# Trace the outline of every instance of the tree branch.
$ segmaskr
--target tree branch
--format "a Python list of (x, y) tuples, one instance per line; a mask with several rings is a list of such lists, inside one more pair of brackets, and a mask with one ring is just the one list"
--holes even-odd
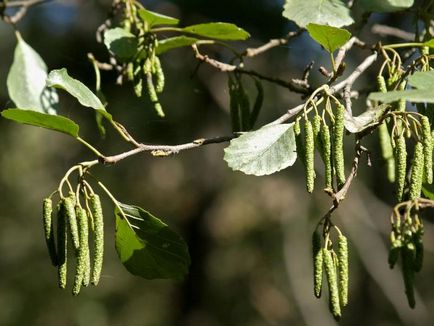
[(222, 72), (236, 72), (242, 74), (250, 75), (258, 78), (278, 85), (288, 89), (293, 92), (301, 94), (308, 94), (312, 91), (309, 87), (305, 87), (298, 82), (293, 80), (289, 82), (278, 78), (270, 77), (261, 74), (255, 71), (249, 70), (244, 69), (237, 66), (221, 62), (200, 53), (197, 45), (192, 45), (193, 50), (195, 54), (196, 59), (200, 61), (208, 64)]
[(242, 53), (242, 57), (243, 56), (251, 58), (263, 53), (275, 47), (287, 44), (289, 40), (302, 34), (305, 30), (306, 29), (299, 29), (299, 30), (292, 32), (288, 33), (287, 37), (276, 39), (272, 39), (268, 42), (259, 47), (255, 48), (248, 48)]

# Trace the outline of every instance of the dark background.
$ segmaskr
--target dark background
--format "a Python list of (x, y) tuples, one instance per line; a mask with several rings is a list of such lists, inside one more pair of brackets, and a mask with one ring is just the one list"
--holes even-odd
[[(112, 204), (104, 200), (106, 231), (106, 251), (102, 279), (99, 286), (84, 289), (78, 298), (57, 288), (56, 271), (50, 264), (44, 243), (41, 219), (41, 200), (53, 191), (68, 168), (80, 161), (93, 159), (91, 153), (68, 137), (45, 130), (11, 123), (2, 119), (0, 123), (1, 154), (0, 159), (0, 325), (205, 325), (335, 325), (328, 311), (327, 295), (319, 300), (313, 297), (310, 237), (316, 223), (330, 205), (330, 200), (321, 190), (322, 177), (318, 178), (314, 195), (306, 194), (301, 163), (268, 177), (254, 177), (231, 171), (223, 160), (223, 149), (227, 144), (213, 145), (166, 158), (154, 158), (147, 154), (137, 155), (110, 167), (97, 167), (94, 173), (120, 201), (141, 206), (160, 217), (184, 236), (189, 243), (192, 262), (190, 273), (184, 282), (147, 281), (129, 274), (117, 259), (114, 244)], [(351, 276), (349, 305), (344, 311), (340, 325), (430, 325), (434, 320), (433, 274), (434, 270), (434, 230), (432, 217), (426, 215), (426, 264), (416, 278), (417, 306), (415, 310), (408, 309), (399, 267), (390, 271), (387, 262), (389, 219), (393, 202), (393, 186), (387, 183), (374, 134), (365, 144), (372, 152), (373, 168), (368, 168), (363, 160), (358, 177), (336, 215), (336, 222), (349, 238)], [(109, 102), (108, 110), (141, 141), (154, 144), (188, 142), (196, 138), (230, 134), (226, 75), (204, 65), (194, 74), (197, 64), (190, 49), (179, 49), (161, 56), (168, 85), (161, 99), (168, 118), (158, 119), (148, 102), (134, 98), (131, 85), (115, 86), (115, 74), (103, 72), (103, 90)], [(108, 58), (104, 46), (95, 42), (95, 30), (105, 20), (111, 1), (54, 1), (54, 2), (33, 8), (18, 26), (24, 39), (43, 57), (50, 69), (66, 67), (71, 75), (93, 88), (94, 74), (86, 53), (91, 52), (102, 60)], [(281, 16), (283, 1), (222, 0), (218, 1), (181, 0), (177, 1), (142, 1), (149, 9), (180, 18), (183, 25), (212, 21), (234, 22), (254, 35), (248, 42), (234, 45), (240, 48), (259, 45), (269, 39), (282, 36), (296, 27)], [(304, 36), (255, 59), (246, 59), (246, 66), (267, 75), (288, 79), (300, 77), (305, 65), (312, 60), (317, 61), (313, 74), (314, 85), (325, 82), (316, 70), (320, 64), (328, 65), (326, 53)], [(115, 154), (128, 149), (111, 130), (104, 141), (99, 138), (91, 110), (83, 110), (74, 100), (62, 93), (61, 114), (72, 117), (80, 123), (82, 136), (106, 154)], [(258, 126), (273, 120), (301, 101), (299, 96), (275, 85), (265, 84), (265, 101)], [(0, 27), (0, 108), (11, 107), (6, 88), (7, 73), (12, 61), (15, 38), (11, 27), (3, 23)], [(379, 38), (370, 33), (370, 25), (375, 21), (411, 28), (403, 15), (375, 15), (359, 35), (365, 40), (373, 42)], [(349, 70), (370, 53), (356, 49), (348, 55)], [(357, 87), (372, 87), (375, 71), (358, 81)], [(223, 60), (229, 55), (224, 51), (210, 49), (210, 53)], [(352, 156), (352, 137), (348, 137), (347, 162)], [(360, 111), (365, 106), (363, 99), (358, 101)], [(318, 159), (319, 176), (322, 168)]]

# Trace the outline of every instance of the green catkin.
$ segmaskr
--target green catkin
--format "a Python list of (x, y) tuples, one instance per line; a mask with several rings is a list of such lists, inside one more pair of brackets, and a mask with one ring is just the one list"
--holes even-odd
[(313, 117), (312, 124), (314, 139), (315, 147), (316, 148), (321, 152), (321, 145), (320, 138), (319, 134), (320, 134), (322, 118), (318, 115), (316, 115)]
[(77, 251), (79, 248), (80, 244), (79, 240), (79, 236), (77, 220), (74, 207), (75, 203), (75, 196), (72, 192), (68, 197), (64, 199), (64, 205), (68, 224), (68, 228), (71, 236), (74, 248)]
[(328, 125), (324, 124), (323, 123), (321, 130), (320, 129), (321, 146), (322, 150), (321, 153), (322, 159), (324, 163), (325, 173), (325, 186), (328, 190), (333, 188), (332, 183), (332, 172), (331, 149), (331, 142), (330, 131)]
[(305, 120), (305, 151), (306, 173), (306, 188), (309, 193), (312, 193), (314, 189), (315, 172), (314, 167), (314, 136), (313, 131), (312, 124), (309, 120)]
[(349, 276), (349, 272), (348, 261), (349, 257), (348, 248), (348, 243), (347, 238), (343, 235), (338, 235), (338, 263), (339, 281), (339, 285), (340, 303), (344, 308), (348, 303), (348, 298)]
[(419, 198), (421, 193), (422, 187), (424, 167), (424, 159), (423, 146), (421, 142), (418, 142), (415, 146), (415, 148), (412, 162), (411, 175), (409, 187), (409, 199), (412, 200)]
[(153, 63), (153, 68), (152, 70), (156, 79), (155, 88), (157, 93), (159, 93), (163, 92), (165, 84), (165, 77), (164, 72), (162, 68), (160, 60), (158, 56), (155, 56)]
[(317, 298), (321, 298), (322, 283), (323, 273), (323, 252), (321, 246), (321, 236), (319, 232), (315, 231), (312, 236), (313, 261), (314, 275), (314, 294)]
[(55, 242), (53, 225), (52, 218), (52, 200), (49, 198), (45, 198), (43, 202), (43, 223), (46, 243), (49, 255), (51, 261), (53, 266), (57, 266), (58, 262), (56, 250), (56, 246)]
[(101, 273), (103, 261), (104, 245), (104, 225), (102, 209), (100, 199), (97, 194), (92, 194), (90, 197), (90, 206), (92, 215), (94, 219), (94, 231), (95, 235), (94, 242), (95, 247), (93, 259), (93, 268), (91, 278), (91, 282), (93, 285), (97, 285), (99, 281)]
[(378, 75), (377, 78), (377, 82), (378, 90), (381, 92), (386, 93), (387, 91), (386, 81), (385, 80), (383, 76), (382, 75)]
[(143, 79), (140, 77), (138, 77), (134, 82), (134, 89), (133, 87), (136, 96), (139, 97), (143, 96), (142, 95), (143, 89)]
[(405, 291), (409, 305), (413, 309), (415, 306), (414, 283), (414, 263), (415, 249), (412, 243), (407, 243), (403, 248), (401, 252), (402, 258), (402, 269), (405, 288)]
[(302, 162), (304, 166), (306, 166), (305, 157), (305, 149), (301, 134), (300, 119), (296, 119), (295, 123), (294, 124), (294, 131), (296, 143), (296, 148), (298, 157), (300, 157)]
[(405, 185), (406, 174), (407, 164), (407, 157), (406, 142), (404, 137), (402, 134), (395, 139), (395, 150), (394, 150), (396, 166), (395, 179), (396, 197), (398, 202), (401, 202), (403, 198), (403, 194)]
[(433, 162), (432, 157), (433, 147), (431, 133), (431, 128), (430, 123), (428, 117), (424, 116), (421, 118), (422, 128), (422, 137), (424, 157), (424, 174), (425, 178), (424, 179), (427, 184), (432, 184), (433, 180), (433, 173), (432, 164)]
[(57, 243), (58, 265), (58, 282), (59, 288), (64, 289), (66, 288), (67, 278), (67, 238), (68, 228), (65, 205), (62, 199), (58, 206), (58, 212), (57, 217), (58, 215), (57, 228)]
[(386, 164), (387, 177), (390, 182), (395, 182), (395, 161), (393, 151), (390, 134), (385, 121), (379, 127), (379, 138), (382, 155), (383, 160), (385, 160)]
[(160, 117), (164, 117), (165, 115), (159, 102), (156, 90), (154, 84), (152, 76), (150, 72), (146, 74), (147, 81), (146, 84), (148, 95), (150, 100), (154, 106), (154, 108)]
[(335, 119), (333, 127), (333, 144), (332, 142), (333, 150), (332, 152), (333, 156), (333, 161), (336, 174), (338, 189), (341, 189), (345, 182), (345, 177), (344, 154), (343, 144), (344, 128), (344, 115), (345, 109), (343, 105), (338, 105), (336, 109)]
[(324, 263), (326, 274), (329, 290), (329, 306), (332, 314), (335, 319), (339, 320), (341, 316), (341, 311), (338, 286), (336, 270), (331, 251), (330, 251), (325, 248), (322, 248), (323, 254)]
[(86, 211), (82, 208), (78, 206), (75, 207), (76, 214), (78, 221), (80, 241), (80, 246), (79, 248), (74, 283), (72, 291), (73, 295), (78, 295), (80, 291), (86, 271), (86, 269), (88, 266), (86, 259), (89, 255), (88, 232), (88, 224)]

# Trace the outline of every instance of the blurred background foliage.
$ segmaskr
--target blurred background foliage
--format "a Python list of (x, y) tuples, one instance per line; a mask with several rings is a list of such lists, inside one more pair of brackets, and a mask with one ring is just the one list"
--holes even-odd
[[(106, 228), (106, 252), (102, 279), (98, 287), (84, 289), (78, 298), (56, 288), (56, 269), (50, 265), (44, 242), (41, 221), (41, 200), (54, 189), (67, 169), (75, 163), (93, 158), (88, 151), (68, 137), (41, 129), (14, 124), (1, 119), (0, 124), (1, 154), (0, 159), (0, 325), (156, 325), (253, 325), (336, 325), (327, 308), (327, 300), (313, 298), (310, 236), (318, 220), (330, 205), (330, 200), (320, 189), (320, 177), (314, 195), (306, 194), (301, 164), (271, 176), (258, 178), (231, 171), (222, 159), (224, 145), (213, 145), (166, 158), (154, 158), (144, 154), (129, 158), (112, 167), (98, 167), (94, 172), (112, 191), (120, 201), (139, 205), (160, 217), (180, 232), (189, 243), (192, 260), (191, 270), (185, 282), (147, 281), (130, 275), (118, 261), (114, 248), (112, 203), (104, 201)], [(416, 310), (408, 309), (399, 268), (390, 271), (386, 260), (393, 186), (387, 183), (379, 158), (376, 134), (365, 144), (372, 152), (373, 169), (363, 165), (357, 180), (334, 218), (350, 240), (350, 303), (344, 314), (340, 325), (432, 325), (434, 318), (434, 232), (432, 212), (426, 213), (426, 264), (415, 280), (418, 293)], [(162, 56), (168, 86), (160, 98), (168, 116), (163, 120), (157, 118), (150, 104), (134, 97), (131, 85), (115, 86), (115, 74), (103, 73), (103, 90), (109, 102), (108, 110), (140, 140), (149, 143), (179, 143), (197, 138), (230, 134), (228, 109), (227, 76), (206, 66), (200, 66), (196, 74), (197, 64), (190, 49), (178, 49)], [(95, 30), (105, 20), (111, 1), (65, 0), (32, 8), (19, 26), (24, 39), (41, 54), (50, 69), (65, 67), (74, 76), (93, 88), (95, 78), (86, 54), (91, 51), (98, 58), (107, 58), (104, 46), (95, 42)], [(230, 0), (210, 1), (190, 0), (156, 1), (142, 1), (149, 9), (180, 18), (184, 25), (212, 21), (233, 22), (249, 31), (254, 36), (240, 47), (259, 45), (268, 39), (283, 36), (296, 27), (281, 16), (283, 1), (255, 0)], [(314, 84), (323, 82), (316, 70), (327, 55), (305, 35), (254, 59), (247, 59), (246, 65), (265, 74), (282, 78), (299, 78), (306, 64), (315, 59)], [(76, 102), (63, 94), (61, 113), (79, 122), (84, 136), (108, 155), (128, 149), (110, 130), (104, 140), (99, 138), (91, 110), (81, 110)], [(301, 101), (300, 97), (274, 85), (264, 84), (266, 97), (258, 126), (276, 118)], [(6, 89), (6, 76), (12, 61), (15, 38), (11, 27), (1, 23), (0, 99), (2, 108), (10, 107)], [(358, 34), (364, 41), (374, 42), (379, 38), (369, 30), (373, 22), (381, 22), (411, 30), (410, 20), (401, 14), (373, 16)], [(348, 72), (369, 53), (354, 49), (348, 57)], [(359, 87), (372, 87), (375, 75), (367, 73), (358, 83)], [(209, 48), (211, 54), (225, 61), (229, 53)], [(348, 140), (347, 161), (352, 157), (352, 143)], [(363, 110), (365, 101), (360, 99), (358, 109)]]

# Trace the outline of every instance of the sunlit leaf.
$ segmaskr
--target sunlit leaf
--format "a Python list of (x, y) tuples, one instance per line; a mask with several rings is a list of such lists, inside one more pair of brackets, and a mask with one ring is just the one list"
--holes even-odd
[(301, 27), (305, 27), (310, 23), (314, 23), (322, 25), (327, 25), (337, 27), (351, 25), (354, 21), (350, 14), (350, 10), (343, 1), (339, 0), (286, 0), (284, 7), (283, 16), (290, 20), (292, 20)]
[(297, 157), (295, 138), (293, 130), (293, 124), (282, 124), (280, 125), (274, 125), (266, 126), (256, 131), (248, 132), (231, 141), (230, 146), (225, 149), (225, 154), (224, 159), (233, 170), (244, 172), (245, 174), (262, 175), (268, 175), (274, 173), (294, 164)]
[(384, 104), (378, 106), (374, 108), (370, 108), (358, 116), (351, 116), (346, 110), (345, 112), (344, 123), (345, 127), (348, 131), (352, 133), (356, 133), (360, 132), (378, 122), (378, 120), (389, 106), (390, 105)]
[(49, 73), (47, 80), (47, 85), (65, 90), (71, 95), (77, 99), (81, 105), (92, 108), (96, 110), (100, 113), (106, 118), (110, 120), (112, 119), (111, 115), (106, 111), (104, 106), (98, 97), (85, 85), (79, 81), (69, 76), (68, 71), (64, 68), (58, 70), (54, 70)]
[(414, 0), (360, 0), (358, 5), (362, 8), (367, 11), (378, 12), (391, 12), (398, 11), (409, 8), (414, 5)]
[(141, 19), (147, 23), (148, 27), (148, 28), (152, 28), (153, 26), (160, 25), (177, 25), (179, 22), (179, 20), (175, 18), (167, 16), (154, 12), (144, 9), (140, 9), (138, 12)]
[(159, 41), (156, 51), (157, 54), (161, 54), (170, 50), (181, 47), (189, 46), (196, 43), (199, 39), (185, 36), (177, 36), (175, 37), (169, 38)]
[(1, 115), (5, 118), (19, 123), (24, 124), (40, 127), (47, 129), (53, 130), (64, 133), (71, 136), (75, 138), (78, 137), (79, 127), (76, 123), (69, 119), (65, 117), (58, 115), (54, 115), (38, 112), (33, 110), (25, 109), (8, 109), (1, 112)]
[(233, 24), (229, 23), (216, 22), (214, 23), (208, 23), (193, 25), (183, 28), (183, 31), (200, 36), (214, 39), (225, 40), (244, 40), (250, 37), (250, 34), (241, 28)]
[(117, 27), (115, 28), (106, 30), (104, 34), (104, 43), (109, 51), (111, 51), (116, 57), (120, 59), (127, 60), (132, 58), (136, 55), (137, 51), (138, 43), (136, 37), (131, 33), (127, 31), (122, 28)]
[(35, 50), (31, 47), (18, 35), (18, 41), (15, 49), (14, 60), (9, 72), (7, 79), (7, 84), (8, 92), (10, 97), (17, 107), (28, 108), (40, 112), (55, 114), (58, 101), (58, 97), (55, 90), (46, 88), (47, 68), (43, 60)]
[(176, 279), (180, 280), (184, 278), (188, 271), (190, 260), (187, 246), (182, 238), (159, 219), (148, 212), (139, 207), (124, 204), (120, 204), (123, 214), (117, 208), (115, 209), (116, 221), (116, 241), (115, 243), (119, 258), (129, 272), (135, 275), (148, 279)]
[(351, 37), (351, 33), (344, 29), (334, 27), (325, 25), (322, 25), (311, 23), (307, 25), (307, 29), (310, 36), (317, 42), (321, 45), (330, 53), (332, 53), (346, 43)]

